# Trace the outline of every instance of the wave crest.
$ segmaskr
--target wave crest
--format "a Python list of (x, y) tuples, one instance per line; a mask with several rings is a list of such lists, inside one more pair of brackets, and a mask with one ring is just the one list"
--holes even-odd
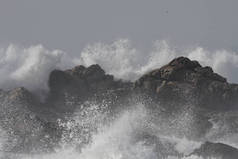
[(141, 75), (150, 70), (161, 67), (174, 58), (180, 56), (186, 56), (193, 60), (198, 60), (202, 65), (211, 66), (214, 70), (216, 72), (228, 78), (228, 82), (234, 82), (238, 83), (238, 53), (225, 50), (210, 51), (201, 47), (197, 47), (192, 49), (184, 49), (180, 51), (165, 41), (156, 41), (153, 45), (151, 51), (143, 52), (133, 47), (131, 41), (126, 39), (120, 39), (110, 44), (96, 43), (85, 47), (79, 55), (72, 55), (59, 50), (49, 50), (40, 45), (32, 46), (28, 48), (22, 48), (11, 44), (9, 47), (0, 49), (0, 88), (5, 89), (11, 89), (17, 87), (24, 87), (32, 91), (47, 91), (48, 89), (47, 83), (49, 74), (53, 69), (66, 69), (78, 65), (83, 65), (88, 66), (94, 64), (99, 64), (106, 72), (115, 76), (115, 78), (133, 81), (139, 78)]

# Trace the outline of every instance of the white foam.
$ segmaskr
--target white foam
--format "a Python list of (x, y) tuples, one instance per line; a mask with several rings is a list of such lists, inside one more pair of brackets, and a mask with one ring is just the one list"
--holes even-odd
[[(71, 143), (66, 144), (64, 142), (61, 148), (56, 148), (55, 152), (47, 154), (14, 154), (16, 153), (6, 154), (12, 157), (12, 159), (18, 158), (21, 159), (63, 159), (67, 158), (68, 159), (158, 159), (157, 152), (160, 147), (156, 147), (153, 143), (149, 144), (145, 141), (137, 138), (136, 134), (147, 133), (152, 135), (156, 134), (156, 136), (163, 140), (160, 141), (167, 141), (176, 147), (171, 147), (178, 152), (182, 153), (186, 155), (190, 154), (194, 149), (200, 146), (200, 142), (191, 141), (185, 138), (180, 138), (168, 136), (160, 136), (154, 128), (155, 125), (151, 126), (151, 117), (144, 106), (142, 104), (138, 104), (134, 106), (130, 110), (125, 110), (115, 118), (115, 119), (104, 125), (97, 124), (97, 122), (101, 120), (101, 115), (104, 116), (104, 112), (98, 112), (98, 107), (93, 104), (91, 108), (86, 108), (87, 112), (83, 122), (77, 115), (75, 120), (79, 120), (72, 123), (66, 122), (65, 125), (62, 123), (69, 131), (65, 131), (68, 138), (77, 138), (77, 134), (73, 134), (71, 137), (71, 133), (79, 133), (77, 129), (82, 129), (77, 126), (81, 125), (85, 128), (88, 126), (99, 126), (97, 130), (93, 132), (92, 140), (80, 151), (77, 150), (77, 144), (80, 143), (76, 139), (69, 140)], [(188, 157), (184, 157), (183, 159), (204, 159), (195, 155)], [(165, 159), (182, 159), (174, 156), (170, 156)], [(91, 118), (91, 116), (96, 113), (95, 118)], [(161, 126), (158, 122), (156, 126)], [(97, 121), (94, 119), (96, 118), (100, 119)], [(87, 121), (91, 119), (93, 121)], [(75, 124), (75, 122), (79, 124), (79, 125)], [(67, 142), (69, 141), (63, 140)]]
[(230, 52), (225, 50), (219, 50), (212, 52), (211, 52), (200, 47), (197, 48), (188, 52), (187, 55), (188, 57), (192, 59), (197, 60), (202, 64), (204, 65), (211, 66), (215, 72), (219, 73), (228, 79), (228, 81), (238, 83), (238, 53), (234, 52)]
[(28, 48), (24, 48), (14, 45), (9, 45), (9, 47), (0, 49), (0, 88), (5, 89), (10, 89), (22, 86), (27, 88), (32, 91), (39, 90), (48, 91), (47, 82), (49, 74), (52, 70), (57, 68), (64, 69), (72, 67), (76, 65), (83, 65), (88, 66), (92, 64), (99, 64), (107, 73), (112, 74), (117, 78), (134, 81), (146, 72), (152, 69), (158, 68), (166, 64), (175, 57), (182, 56), (186, 56), (194, 60), (198, 60), (203, 66), (207, 65), (212, 67), (214, 71), (228, 78), (229, 81), (238, 83), (238, 54), (235, 52), (230, 52), (225, 50), (209, 51), (201, 47), (199, 47), (192, 49), (184, 49), (183, 51), (179, 51), (165, 41), (156, 41), (153, 45), (152, 51), (143, 52), (133, 47), (130, 41), (126, 39), (121, 39), (110, 44), (96, 43), (85, 47), (80, 55), (71, 55), (59, 50), (49, 50), (43, 47), (42, 45), (32, 46)]
[(144, 53), (132, 47), (130, 40), (118, 40), (111, 44), (107, 44), (97, 43), (93, 45), (88, 46), (82, 51), (81, 56), (78, 60), (78, 63), (82, 63), (84, 65), (88, 66), (94, 64), (99, 64), (102, 68), (106, 70), (107, 73), (112, 74), (117, 78), (128, 80), (135, 80), (144, 73), (149, 70), (160, 67), (168, 62), (176, 56), (174, 51), (170, 49), (169, 45), (164, 41), (160, 42), (156, 42), (152, 51), (148, 53)]
[(82, 152), (79, 157), (85, 159), (118, 159), (156, 159), (156, 155), (153, 151), (153, 147), (143, 145), (142, 143), (137, 143), (135, 144), (131, 143), (131, 139), (137, 130), (140, 131), (144, 129), (147, 116), (145, 110), (142, 105), (138, 105), (136, 109), (131, 111), (126, 111), (116, 120), (108, 126), (104, 127), (101, 131), (93, 136), (92, 144), (89, 144), (86, 148), (82, 150)]
[(192, 49), (184, 49), (183, 51), (179, 51), (171, 46), (165, 41), (156, 41), (153, 46), (154, 46), (151, 51), (144, 53), (134, 48), (129, 40), (119, 40), (109, 44), (98, 43), (91, 45), (87, 46), (82, 52), (80, 57), (74, 61), (87, 66), (98, 63), (97, 64), (101, 65), (103, 69), (105, 69), (107, 73), (113, 74), (115, 77), (133, 81), (139, 77), (146, 72), (152, 69), (158, 68), (166, 64), (171, 60), (176, 57), (181, 56), (185, 56), (190, 58), (193, 60), (198, 60), (202, 65), (207, 66), (211, 66), (214, 70), (216, 72), (228, 78), (229, 81), (238, 83), (238, 53), (224, 50), (209, 51), (201, 47), (197, 47)]
[(25, 87), (32, 91), (38, 90), (39, 91), (48, 89), (47, 83), (49, 74), (53, 69), (60, 68), (65, 68), (70, 65), (72, 66), (71, 62), (67, 63), (67, 59), (64, 52), (59, 50), (55, 50), (51, 51), (46, 49), (42, 45), (32, 46), (28, 48), (22, 48), (15, 45), (10, 45), (8, 48), (0, 50), (0, 77), (1, 75), (0, 84), (0, 88), (7, 89), (12, 89), (16, 87)]

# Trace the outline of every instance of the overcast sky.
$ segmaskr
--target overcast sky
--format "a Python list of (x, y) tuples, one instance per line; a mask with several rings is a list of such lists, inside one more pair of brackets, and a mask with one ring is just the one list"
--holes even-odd
[(7, 45), (10, 43), (19, 44), (25, 46), (29, 46), (33, 44), (42, 44), (46, 47), (52, 49), (61, 49), (67, 52), (74, 53), (79, 53), (88, 43), (102, 42), (109, 43), (120, 38), (127, 38), (131, 40), (135, 46), (143, 49), (150, 48), (154, 40), (167, 40), (179, 46), (201, 46), (210, 49), (218, 49), (222, 48), (230, 50), (238, 51), (238, 0), (0, 0), (0, 45)]

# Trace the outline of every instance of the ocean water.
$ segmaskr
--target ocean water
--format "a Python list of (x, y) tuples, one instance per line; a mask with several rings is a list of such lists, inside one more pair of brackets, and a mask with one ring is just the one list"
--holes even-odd
[[(0, 157), (3, 159), (203, 159), (198, 156), (188, 156), (194, 149), (199, 148), (202, 143), (208, 140), (216, 142), (222, 142), (238, 148), (238, 135), (231, 132), (227, 133), (230, 127), (229, 122), (224, 119), (218, 122), (214, 118), (213, 126), (209, 132), (199, 139), (192, 139), (175, 133), (182, 130), (190, 131), (189, 127), (193, 126), (193, 116), (192, 112), (186, 111), (172, 119), (165, 119), (152, 113), (142, 103), (138, 103), (128, 106), (129, 109), (123, 110), (115, 116), (111, 116), (107, 109), (107, 105), (103, 105), (89, 101), (89, 107), (76, 111), (72, 117), (66, 122), (59, 120), (58, 124), (64, 129), (59, 146), (54, 147), (54, 151), (47, 153), (39, 152), (28, 154), (6, 151), (4, 147), (8, 141), (9, 136), (4, 129), (0, 129)], [(141, 52), (132, 46), (130, 41), (126, 39), (122, 39), (109, 44), (98, 43), (86, 46), (79, 55), (71, 55), (59, 50), (49, 50), (40, 45), (27, 48), (22, 48), (15, 45), (11, 45), (7, 48), (0, 49), (0, 88), (7, 90), (17, 87), (23, 86), (34, 92), (48, 92), (47, 82), (49, 74), (53, 69), (67, 69), (79, 64), (87, 66), (94, 64), (99, 64), (107, 73), (111, 74), (120, 79), (133, 81), (149, 70), (161, 67), (177, 56), (186, 56), (194, 60), (198, 60), (201, 64), (211, 66), (215, 71), (226, 77), (232, 82), (238, 82), (238, 53), (224, 50), (209, 51), (201, 47), (191, 48), (180, 51), (172, 47), (165, 41), (156, 41), (153, 45), (151, 51), (147, 53)], [(176, 127), (172, 127), (165, 122), (165, 120), (176, 120), (178, 124)], [(163, 144), (167, 145), (166, 149), (157, 145), (156, 139), (159, 139)], [(176, 155), (176, 153), (183, 154), (183, 156)], [(227, 119), (231, 115), (227, 114)], [(141, 138), (138, 136), (146, 136)]]

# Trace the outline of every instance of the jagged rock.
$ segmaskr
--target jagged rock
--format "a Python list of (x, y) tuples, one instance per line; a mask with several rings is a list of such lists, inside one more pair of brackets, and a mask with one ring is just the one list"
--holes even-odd
[[(180, 108), (181, 105), (195, 105), (202, 109), (219, 110), (227, 110), (236, 108), (236, 104), (238, 100), (238, 85), (234, 84), (229, 84), (225, 78), (213, 72), (212, 68), (208, 67), (203, 67), (196, 61), (192, 61), (185, 57), (180, 57), (173, 60), (168, 64), (158, 69), (156, 69), (144, 75), (134, 83), (134, 93), (141, 92), (150, 92), (150, 95), (155, 96), (163, 105), (167, 105), (168, 109)], [(48, 99), (50, 106), (55, 106), (63, 112), (66, 111), (73, 111), (76, 105), (95, 95), (100, 96), (110, 91), (117, 92), (118, 89), (123, 90), (126, 95), (131, 88), (131, 83), (114, 80), (113, 76), (105, 74), (105, 71), (98, 65), (92, 65), (87, 68), (81, 65), (65, 71), (57, 70), (52, 71), (49, 78), (50, 95)], [(68, 101), (75, 101), (73, 103)]]
[[(196, 61), (192, 61), (185, 57), (180, 57), (173, 60), (168, 64), (158, 69), (156, 69), (144, 75), (134, 83), (134, 89), (131, 89), (132, 82), (115, 81), (112, 75), (107, 75), (103, 69), (98, 65), (89, 66), (88, 68), (80, 65), (66, 71), (56, 70), (52, 71), (49, 78), (50, 95), (47, 101), (47, 105), (59, 113), (72, 112), (85, 101), (91, 99), (100, 103), (104, 102), (108, 103), (109, 107), (113, 109), (117, 106), (124, 107), (128, 104), (133, 97), (141, 93), (146, 96), (145, 98), (141, 98), (138, 100), (143, 100), (147, 97), (155, 97), (156, 100), (151, 108), (154, 110), (159, 105), (165, 107), (168, 115), (176, 119), (176, 114), (181, 114), (185, 113), (189, 110), (192, 116), (189, 123), (193, 125), (186, 125), (187, 132), (182, 131), (181, 134), (189, 132), (191, 135), (198, 136), (206, 133), (213, 125), (209, 122), (209, 113), (213, 111), (234, 109), (236, 105), (238, 97), (238, 85), (228, 83), (225, 78), (213, 72), (212, 68), (208, 67), (203, 67)], [(172, 126), (184, 125), (184, 123), (179, 123), (172, 120), (170, 124)], [(152, 105), (150, 102), (148, 105)]]
[(106, 75), (99, 65), (91, 65), (90, 67), (86, 68), (83, 66), (77, 66), (74, 68), (70, 70), (63, 71), (57, 70), (52, 71), (49, 78), (49, 85), (50, 89), (52, 92), (57, 91), (61, 91), (65, 89), (68, 90), (75, 91), (78, 93), (87, 93), (84, 91), (95, 91), (99, 89), (112, 89), (117, 87), (118, 82), (114, 81), (113, 76), (109, 75)]
[[(140, 100), (155, 114), (155, 118), (162, 117), (166, 129), (170, 132), (180, 136), (189, 134), (193, 137), (205, 134), (212, 126), (209, 115), (215, 112), (221, 113), (225, 110), (232, 110), (237, 109), (238, 95), (238, 84), (229, 84), (225, 78), (213, 72), (212, 68), (208, 67), (203, 67), (196, 61), (192, 61), (184, 57), (180, 57), (173, 60), (168, 64), (158, 69), (153, 70), (139, 78), (134, 84), (134, 89), (131, 82), (126, 82), (119, 80), (115, 80), (113, 76), (106, 74), (104, 70), (98, 65), (94, 65), (86, 67), (80, 65), (66, 71), (56, 70), (51, 72), (48, 83), (50, 91), (45, 103), (41, 103), (33, 94), (24, 88), (20, 88), (10, 91), (6, 91), (0, 90), (0, 109), (5, 110), (0, 112), (1, 125), (10, 135), (13, 131), (14, 138), (19, 139), (19, 144), (11, 150), (20, 151), (35, 148), (34, 143), (39, 143), (40, 146), (49, 145), (48, 139), (53, 140), (53, 143), (57, 143), (61, 136), (61, 131), (58, 126), (56, 120), (60, 118), (67, 121), (67, 116), (74, 112), (75, 108), (80, 108), (85, 101), (91, 100), (102, 105), (106, 104), (110, 109), (110, 113), (115, 114), (128, 105), (129, 102), (137, 104)], [(158, 147), (162, 147), (160, 141), (153, 136), (142, 135), (145, 140), (145, 144), (154, 144)], [(161, 124), (159, 120), (153, 119), (154, 124)], [(159, 107), (161, 111), (156, 111)], [(39, 140), (42, 142), (33, 142)], [(46, 140), (45, 135), (48, 136)]]
[(134, 87), (137, 89), (141, 89), (152, 92), (154, 94), (162, 101), (166, 103), (174, 102), (174, 105), (178, 103), (183, 104), (187, 102), (192, 102), (198, 106), (202, 108), (209, 109), (232, 109), (236, 107), (238, 96), (238, 85), (234, 84), (229, 84), (225, 78), (213, 72), (212, 68), (208, 67), (203, 67), (196, 61), (192, 61), (185, 57), (180, 57), (173, 60), (168, 64), (164, 66), (159, 69), (156, 69), (144, 75), (135, 82)]
[[(212, 68), (208, 67), (203, 67), (196, 61), (192, 61), (185, 57), (180, 57), (173, 60), (166, 65), (160, 68), (147, 73), (137, 80), (134, 84), (134, 89), (145, 94), (149, 94), (156, 102), (159, 107), (163, 107), (168, 117), (176, 119), (168, 123), (172, 127), (187, 125), (182, 129), (178, 129), (178, 133), (184, 134), (188, 137), (200, 137), (207, 133), (212, 128), (212, 124), (210, 121), (210, 114), (217, 112), (221, 112), (238, 109), (237, 102), (238, 104), (238, 84), (229, 84), (225, 78), (213, 72)], [(181, 124), (177, 116), (179, 114), (192, 114), (186, 119), (182, 119), (184, 120)], [(155, 106), (153, 110), (157, 109)], [(189, 124), (185, 124), (187, 121)]]
[[(83, 66), (76, 66), (75, 68), (64, 71), (56, 70), (52, 71), (49, 78), (50, 97), (48, 99), (49, 102), (63, 112), (68, 111), (73, 111), (76, 105), (79, 105), (80, 103), (93, 96), (100, 96), (107, 93), (108, 91), (112, 91), (117, 92), (116, 89), (122, 89), (129, 90), (131, 86), (131, 82), (123, 82), (120, 80), (115, 81), (112, 75), (105, 74), (104, 70), (100, 66), (96, 64), (97, 65), (92, 65), (87, 68)], [(75, 103), (68, 102), (72, 101)]]
[(206, 142), (200, 146), (200, 148), (194, 150), (194, 152), (190, 154), (192, 155), (196, 155), (201, 156), (204, 158), (210, 158), (212, 157), (222, 159), (237, 159), (238, 155), (238, 149), (228, 145), (220, 143), (216, 143)]

